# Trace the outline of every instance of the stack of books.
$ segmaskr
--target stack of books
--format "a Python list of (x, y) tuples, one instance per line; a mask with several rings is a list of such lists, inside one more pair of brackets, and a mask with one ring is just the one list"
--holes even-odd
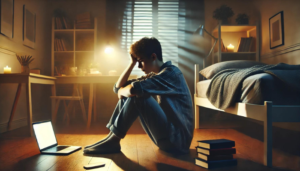
[(54, 43), (54, 50), (57, 51), (68, 51), (66, 47), (65, 42), (63, 39), (55, 38)]
[(195, 158), (195, 164), (202, 167), (209, 169), (217, 168), (227, 166), (232, 166), (237, 165), (237, 160), (233, 158), (233, 154), (236, 154), (235, 143), (234, 141), (225, 139), (217, 139), (213, 140), (206, 140), (198, 141), (198, 146), (196, 147), (197, 153), (197, 158)]
[(240, 40), (238, 50), (238, 52), (249, 52), (253, 49), (254, 39), (253, 37), (242, 37)]
[(55, 29), (71, 29), (72, 27), (70, 21), (65, 17), (55, 17)]
[(76, 15), (76, 28), (79, 29), (92, 29), (93, 27), (93, 18), (92, 18), (90, 13), (88, 12), (84, 13), (83, 13)]

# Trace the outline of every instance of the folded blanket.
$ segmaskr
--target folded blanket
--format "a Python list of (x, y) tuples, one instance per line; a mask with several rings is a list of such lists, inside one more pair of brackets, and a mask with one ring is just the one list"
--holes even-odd
[(214, 106), (220, 109), (225, 109), (235, 104), (239, 99), (241, 95), (241, 90), (243, 81), (248, 77), (255, 74), (264, 73), (268, 73), (280, 80), (288, 87), (293, 89), (296, 91), (300, 91), (300, 65), (290, 65), (282, 63), (275, 65), (263, 65), (265, 66), (257, 65), (250, 68), (242, 69), (227, 69), (219, 72), (213, 77), (206, 93), (207, 97)]

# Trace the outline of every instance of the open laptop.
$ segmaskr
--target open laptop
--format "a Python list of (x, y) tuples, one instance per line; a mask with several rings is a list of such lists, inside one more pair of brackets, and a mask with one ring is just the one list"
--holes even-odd
[(40, 152), (44, 154), (69, 154), (77, 150), (81, 149), (81, 146), (66, 146), (58, 145), (54, 131), (52, 125), (51, 121), (43, 121), (39, 122), (32, 123), (34, 132), (37, 142)]

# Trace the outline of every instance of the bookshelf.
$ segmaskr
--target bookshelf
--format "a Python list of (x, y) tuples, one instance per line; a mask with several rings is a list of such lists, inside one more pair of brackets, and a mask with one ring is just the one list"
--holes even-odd
[(67, 29), (58, 29), (57, 22), (55, 16), (52, 19), (52, 23), (51, 58), (51, 76), (57, 76), (56, 68), (62, 74), (68, 75), (68, 71), (70, 67), (77, 67), (77, 69), (87, 69), (88, 65), (94, 61), (96, 55), (97, 33), (97, 19), (93, 17), (93, 24), (91, 28), (83, 29), (77, 29), (76, 27), (75, 20), (70, 22)]
[[(260, 44), (258, 26), (256, 25), (226, 25), (218, 24), (218, 26), (212, 31), (212, 35), (219, 39), (214, 50), (212, 54), (212, 63), (223, 62), (221, 61), (240, 60), (248, 60), (259, 61), (259, 42)], [(251, 45), (248, 50), (241, 52), (238, 51), (239, 46), (241, 38), (250, 38), (248, 37), (252, 37)], [(228, 52), (227, 53), (226, 48), (231, 43), (234, 47), (233, 52)]]

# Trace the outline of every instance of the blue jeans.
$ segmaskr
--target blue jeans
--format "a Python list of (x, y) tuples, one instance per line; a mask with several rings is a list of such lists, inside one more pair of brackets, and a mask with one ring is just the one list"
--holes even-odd
[(120, 99), (117, 105), (109, 122), (106, 127), (111, 130), (114, 134), (120, 138), (124, 138), (127, 132), (134, 121), (139, 117), (141, 125), (154, 143), (161, 149), (168, 152), (181, 152), (176, 146), (176, 144), (171, 143), (169, 137), (171, 132), (174, 132), (172, 124), (168, 120), (164, 112), (160, 106), (157, 102), (152, 96), (142, 97), (134, 97), (136, 96), (128, 98)]

